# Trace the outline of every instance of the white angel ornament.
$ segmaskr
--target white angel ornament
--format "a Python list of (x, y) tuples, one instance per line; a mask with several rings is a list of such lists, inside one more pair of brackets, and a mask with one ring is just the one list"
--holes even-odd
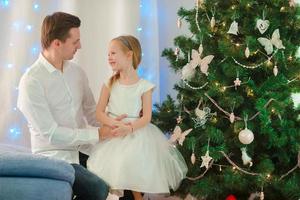
[(272, 54), (273, 50), (273, 45), (278, 49), (285, 49), (285, 47), (283, 45), (281, 40), (280, 39), (279, 29), (277, 29), (273, 32), (272, 37), (271, 39), (270, 39), (262, 37), (261, 37), (257, 39), (262, 46), (263, 44), (265, 51), (266, 51), (268, 55)]
[(186, 136), (194, 129), (191, 128), (183, 132), (182, 131), (180, 127), (178, 126), (176, 126), (174, 130), (172, 135), (171, 136), (169, 140), (172, 143), (176, 143), (178, 140), (178, 143), (182, 146)]
[(210, 55), (206, 56), (203, 58), (201, 58), (202, 53), (203, 51), (203, 47), (201, 43), (197, 52), (194, 48), (192, 51), (192, 58), (190, 62), (190, 64), (194, 69), (198, 66), (200, 67), (200, 71), (206, 75), (207, 77), (208, 75), (208, 64), (210, 64), (214, 57), (214, 55)]

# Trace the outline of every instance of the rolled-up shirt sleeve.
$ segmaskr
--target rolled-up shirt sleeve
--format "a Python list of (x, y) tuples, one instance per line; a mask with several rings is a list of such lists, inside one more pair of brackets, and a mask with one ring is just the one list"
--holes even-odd
[(31, 129), (33, 129), (44, 137), (48, 139), (49, 143), (55, 145), (74, 146), (91, 143), (95, 143), (99, 141), (98, 130), (97, 128), (86, 128), (82, 129), (76, 128), (72, 128), (60, 126), (58, 124), (54, 119), (52, 114), (43, 88), (39, 81), (27, 76), (26, 78), (23, 77), (20, 82), (19, 87), (18, 107), (23, 114), (27, 120)]

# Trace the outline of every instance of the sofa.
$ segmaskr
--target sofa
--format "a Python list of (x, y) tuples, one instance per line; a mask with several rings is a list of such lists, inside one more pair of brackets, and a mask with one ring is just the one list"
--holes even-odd
[(66, 162), (49, 158), (43, 156), (33, 155), (29, 153), (11, 152), (0, 152), (0, 200), (72, 200), (72, 186), (75, 178), (74, 175), (74, 170), (72, 166)]

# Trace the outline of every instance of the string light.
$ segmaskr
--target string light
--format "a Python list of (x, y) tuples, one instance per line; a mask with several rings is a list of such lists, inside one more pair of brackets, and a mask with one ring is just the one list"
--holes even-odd
[(36, 11), (37, 10), (39, 9), (39, 4), (34, 4), (33, 7)]
[(271, 59), (268, 59), (267, 64), (266, 62), (267, 66), (272, 66), (273, 63), (272, 63)]
[(212, 123), (216, 124), (218, 121), (216, 117), (213, 117), (211, 120)]
[(9, 0), (1, 0), (1, 6), (4, 7), (8, 7), (9, 5)]
[(275, 109), (273, 107), (271, 110), (272, 113), (275, 113)]
[(286, 10), (284, 6), (280, 8), (280, 12), (285, 12)]
[(26, 27), (27, 31), (31, 31), (32, 30), (32, 26), (31, 25), (27, 25)]
[(222, 89), (219, 91), (224, 92), (226, 91), (226, 87), (224, 86), (220, 88)]
[(9, 63), (8, 65), (7, 63), (7, 68), (9, 68), (9, 69), (13, 67), (13, 64)]
[(137, 29), (138, 32), (141, 32), (142, 30), (141, 26), (140, 28), (139, 26)]

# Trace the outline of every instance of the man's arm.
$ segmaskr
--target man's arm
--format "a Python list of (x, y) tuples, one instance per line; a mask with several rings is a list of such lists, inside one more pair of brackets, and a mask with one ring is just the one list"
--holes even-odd
[(100, 125), (100, 124), (96, 119), (96, 103), (92, 92), (89, 86), (88, 79), (85, 73), (82, 70), (82, 76), (83, 82), (82, 80), (83, 88), (83, 100), (82, 104), (83, 110), (84, 115), (89, 125), (97, 127), (101, 126)]
[(55, 144), (67, 146), (72, 146), (84, 144), (95, 143), (99, 141), (98, 128), (82, 129), (72, 128), (60, 126), (54, 119), (47, 101), (42, 85), (36, 80), (29, 77), (23, 77), (20, 82), (19, 88), (18, 107), (21, 111), (34, 130), (38, 132), (43, 136), (48, 139), (51, 144)]

